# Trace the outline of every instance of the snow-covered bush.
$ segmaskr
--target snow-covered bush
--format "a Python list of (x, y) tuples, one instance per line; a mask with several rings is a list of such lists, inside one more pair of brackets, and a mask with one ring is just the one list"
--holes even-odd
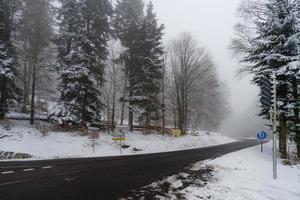
[(80, 123), (77, 117), (73, 114), (71, 112), (69, 108), (66, 108), (66, 106), (62, 104), (56, 104), (58, 105), (54, 105), (51, 109), (50, 107), (49, 116), (50, 120), (55, 123), (61, 125), (68, 124), (72, 124), (72, 125)]

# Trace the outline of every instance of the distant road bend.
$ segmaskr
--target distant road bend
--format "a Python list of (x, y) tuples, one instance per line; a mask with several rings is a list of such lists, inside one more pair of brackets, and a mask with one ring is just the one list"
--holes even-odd
[(93, 158), (64, 159), (52, 160), (30, 161), (20, 161), (0, 162), (0, 200), (104, 200), (117, 199), (128, 192), (129, 190), (136, 189), (149, 184), (163, 177), (175, 174), (179, 172), (191, 164), (196, 162), (221, 156), (225, 154), (253, 146), (258, 144), (256, 140), (244, 140), (236, 142), (222, 145), (179, 151), (160, 153), (139, 155)]

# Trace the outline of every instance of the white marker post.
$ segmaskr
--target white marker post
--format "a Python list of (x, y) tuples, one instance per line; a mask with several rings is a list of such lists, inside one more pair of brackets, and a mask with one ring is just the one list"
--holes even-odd
[(273, 74), (274, 81), (273, 88), (274, 86), (273, 95), (273, 110), (272, 114), (273, 118), (272, 120), (273, 122), (272, 126), (273, 124), (273, 179), (276, 180), (277, 178), (277, 150), (276, 148), (277, 142), (276, 143), (277, 138), (277, 91), (276, 76), (277, 75)]

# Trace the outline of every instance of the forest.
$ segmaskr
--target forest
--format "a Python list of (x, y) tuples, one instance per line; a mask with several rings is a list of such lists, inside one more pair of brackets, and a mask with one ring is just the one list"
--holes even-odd
[(8, 119), (12, 116), (20, 115), (29, 120), (32, 125), (43, 116), (52, 123), (59, 125), (67, 125), (84, 126), (102, 123), (111, 124), (128, 124), (131, 132), (136, 125), (143, 126), (174, 127), (184, 131), (194, 128), (213, 131), (218, 129), (223, 119), (229, 113), (228, 92), (226, 86), (217, 73), (216, 66), (211, 56), (205, 47), (198, 43), (196, 38), (188, 31), (169, 41), (163, 41), (165, 26), (158, 21), (154, 6), (151, 2), (146, 4), (141, 0), (119, 0), (114, 3), (107, 0), (0, 0), (0, 120)]

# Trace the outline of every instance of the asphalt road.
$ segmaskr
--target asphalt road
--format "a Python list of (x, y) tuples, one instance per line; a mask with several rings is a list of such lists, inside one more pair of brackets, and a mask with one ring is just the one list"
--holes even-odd
[(225, 154), (253, 146), (258, 144), (256, 140), (244, 140), (238, 142), (222, 145), (189, 150), (150, 154), (127, 156), (104, 157), (98, 158), (63, 159), (53, 160), (31, 161), (22, 161), (0, 162), (0, 200), (78, 200), (104, 200), (117, 199), (121, 196), (125, 195), (129, 190), (136, 189), (149, 184), (165, 176), (176, 174), (191, 164), (195, 162), (212, 158), (218, 157)]

